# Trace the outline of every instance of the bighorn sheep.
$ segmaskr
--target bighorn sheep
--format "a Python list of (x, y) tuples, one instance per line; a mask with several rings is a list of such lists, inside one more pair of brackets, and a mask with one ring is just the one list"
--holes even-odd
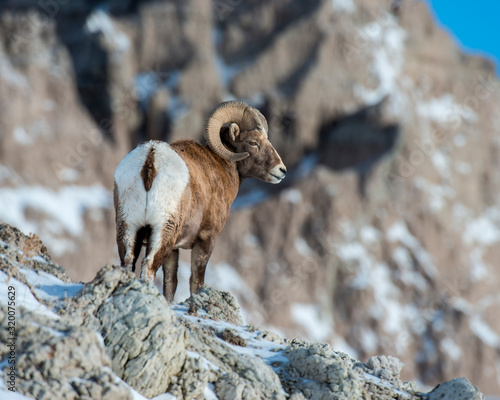
[(141, 270), (141, 279), (154, 279), (159, 266), (163, 266), (164, 276), (163, 289), (166, 299), (171, 302), (176, 291), (179, 248), (192, 249), (191, 262), (190, 293), (194, 293), (203, 285), (206, 267), (217, 237), (223, 229), (242, 180), (251, 177), (275, 184), (279, 183), (285, 176), (286, 168), (277, 152), (268, 140), (268, 125), (264, 116), (256, 109), (238, 101), (229, 101), (218, 105), (211, 113), (205, 125), (204, 134), (208, 147), (185, 139), (169, 144), (159, 141), (150, 141), (139, 145), (120, 162), (114, 174), (114, 202), (116, 217), (118, 250), (122, 266), (135, 271), (135, 265), (143, 245), (147, 247)]

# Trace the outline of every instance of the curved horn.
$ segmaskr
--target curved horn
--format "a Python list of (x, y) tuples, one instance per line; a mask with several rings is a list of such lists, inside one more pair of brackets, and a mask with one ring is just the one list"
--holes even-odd
[(220, 137), (220, 130), (223, 125), (227, 123), (234, 122), (241, 128), (241, 123), (245, 116), (245, 113), (249, 111), (250, 107), (245, 103), (237, 101), (228, 101), (218, 105), (209, 116), (205, 125), (204, 134), (205, 139), (209, 147), (219, 156), (229, 161), (239, 161), (248, 157), (250, 153), (234, 153), (227, 149), (223, 144)]

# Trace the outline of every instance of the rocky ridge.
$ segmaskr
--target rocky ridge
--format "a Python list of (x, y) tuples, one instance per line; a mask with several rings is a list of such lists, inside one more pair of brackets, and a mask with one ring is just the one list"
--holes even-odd
[[(84, 285), (72, 283), (59, 266), (53, 263), (40, 242), (36, 247), (29, 245), (34, 239), (3, 223), (0, 227), (0, 287), (14, 286), (16, 294), (16, 388), (21, 394), (38, 399), (132, 399), (151, 398), (167, 393), (169, 399), (344, 399), (393, 399), (408, 400), (449, 398), (459, 386), (462, 400), (481, 400), (483, 395), (465, 379), (458, 379), (441, 385), (429, 394), (418, 393), (416, 383), (403, 383), (399, 377), (403, 364), (396, 358), (389, 356), (371, 357), (366, 364), (353, 359), (325, 344), (286, 339), (257, 327), (241, 325), (238, 305), (232, 295), (205, 286), (185, 303), (169, 306), (153, 284), (137, 280), (134, 275), (116, 266), (108, 265), (100, 270), (94, 280)], [(2, 374), (0, 392), (7, 393), (9, 366), (6, 362), (8, 356), (7, 301), (2, 300), (0, 307), (0, 355)]]

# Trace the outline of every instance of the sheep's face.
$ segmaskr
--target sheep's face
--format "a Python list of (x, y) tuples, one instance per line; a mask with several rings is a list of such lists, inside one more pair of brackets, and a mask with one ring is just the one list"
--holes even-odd
[(280, 183), (286, 175), (287, 170), (276, 150), (269, 141), (264, 127), (259, 127), (245, 132), (234, 132), (236, 129), (231, 133), (232, 144), (236, 152), (241, 153), (249, 153), (248, 157), (238, 162), (238, 169), (241, 176), (246, 178), (249, 177), (256, 178), (274, 184)]

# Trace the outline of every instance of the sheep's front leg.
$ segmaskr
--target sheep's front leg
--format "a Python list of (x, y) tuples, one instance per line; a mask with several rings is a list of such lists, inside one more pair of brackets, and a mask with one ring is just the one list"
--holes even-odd
[(163, 275), (164, 273), (163, 282), (163, 293), (165, 297), (168, 302), (172, 303), (173, 301), (177, 286), (178, 281), (177, 278), (178, 265), (179, 257), (179, 251), (174, 248), (166, 258), (163, 263)]
[(206, 239), (197, 239), (192, 250), (191, 257), (191, 265), (190, 288), (190, 293), (195, 294), (204, 283), (205, 272), (207, 264), (213, 250), (215, 243), (215, 234), (213, 237), (209, 237)]

